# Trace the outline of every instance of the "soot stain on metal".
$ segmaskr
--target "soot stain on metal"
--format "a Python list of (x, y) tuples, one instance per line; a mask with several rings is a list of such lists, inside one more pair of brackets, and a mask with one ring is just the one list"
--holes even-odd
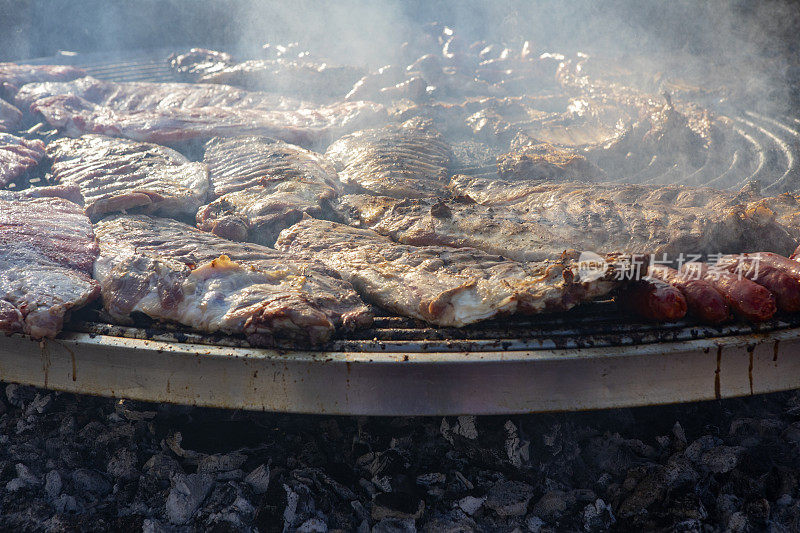
[(750, 392), (750, 396), (754, 394), (753, 389), (753, 375), (754, 357), (754, 353), (755, 345), (748, 345), (747, 350), (749, 356), (748, 375)]
[(773, 362), (777, 362), (778, 358), (779, 346), (780, 341), (776, 340), (774, 343), (773, 350)]
[(51, 364), (49, 350), (48, 350), (46, 341), (41, 341), (39, 345), (41, 352), (42, 362), (42, 366), (44, 377), (44, 388), (48, 388), (49, 378), (49, 369)]

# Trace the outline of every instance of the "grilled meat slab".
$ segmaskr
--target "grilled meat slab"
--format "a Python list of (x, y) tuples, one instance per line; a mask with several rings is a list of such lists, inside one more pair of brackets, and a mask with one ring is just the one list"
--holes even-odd
[(588, 298), (605, 294), (614, 286), (603, 277), (583, 283), (575, 279), (575, 273), (563, 262), (518, 263), (471, 248), (456, 249), (436, 246), (415, 247), (396, 243), (374, 231), (308, 218), (283, 231), (277, 242), (277, 247), (294, 255), (324, 262), (352, 284), (364, 299), (401, 315), (417, 318), (436, 325), (459, 327), (500, 315), (565, 310)]
[(62, 197), (73, 197), (75, 192), (64, 188), (42, 188), (18, 192), (0, 191), (0, 330), (8, 333), (23, 332), (35, 338), (54, 337), (61, 329), (67, 313), (88, 303), (99, 295), (99, 287), (91, 277), (92, 267), (98, 251), (89, 219), (84, 215), (80, 206)]
[(450, 147), (446, 144), (441, 135), (425, 122), (418, 120), (410, 120), (400, 125), (391, 125), (380, 128), (359, 131), (343, 137), (329, 146), (325, 156), (334, 163), (343, 183), (370, 193), (401, 198), (411, 198), (443, 195), (445, 190), (447, 170), (452, 158)]
[(295, 58), (259, 59), (238, 62), (228, 54), (212, 50), (194, 48), (184, 54), (173, 54), (169, 59), (170, 66), (178, 72), (187, 75), (192, 81), (233, 85), (255, 90), (260, 90), (307, 97), (344, 97), (356, 81), (366, 72), (362, 69), (350, 66), (334, 66), (327, 63)]
[(199, 331), (246, 335), (253, 345), (323, 345), (337, 328), (365, 327), (371, 324), (372, 316), (350, 285), (320, 263), (299, 259), (266, 247), (231, 242), (176, 221), (142, 215), (117, 215), (105, 219), (94, 226), (101, 252), (94, 269), (94, 277), (100, 282), (104, 307), (112, 317), (123, 322), (130, 319), (131, 313), (140, 312), (154, 319), (175, 321)]
[(605, 176), (605, 172), (590, 162), (582, 155), (574, 150), (559, 148), (549, 144), (534, 142), (513, 147), (512, 151), (501, 155), (497, 159), (497, 168), (499, 177), (506, 180), (562, 180), (601, 181)]
[(13, 92), (24, 85), (30, 83), (36, 82), (67, 81), (82, 77), (86, 75), (84, 70), (72, 66), (52, 65), (20, 65), (12, 63), (0, 63), (0, 88), (4, 89), (8, 92)]
[(45, 154), (45, 146), (43, 142), (39, 140), (29, 140), (15, 136), (10, 134), (0, 133), (0, 187), (4, 187), (11, 183), (24, 174), (37, 166)]
[(548, 231), (540, 236), (542, 257), (551, 257), (560, 254), (564, 247), (607, 253), (611, 252), (669, 254), (674, 257), (681, 253), (711, 254), (756, 251), (771, 251), (787, 255), (791, 252), (800, 236), (800, 220), (793, 216), (800, 208), (797, 197), (786, 195), (764, 199), (754, 199), (745, 191), (739, 194), (704, 187), (595, 184), (579, 182), (512, 182), (455, 175), (451, 181), (451, 190), (497, 210), (507, 210)]
[(172, 216), (193, 215), (206, 200), (210, 188), (207, 170), (203, 164), (191, 162), (179, 153), (158, 145), (96, 135), (88, 135), (74, 139), (60, 139), (47, 146), (47, 155), (53, 160), (52, 171), (53, 179), (62, 184), (72, 184), (78, 186), (84, 198), (87, 216), (93, 217), (112, 212), (134, 209), (147, 213), (159, 213)]
[(272, 246), (280, 232), (301, 219), (304, 213), (317, 217), (332, 217), (329, 201), (336, 197), (339, 188), (338, 177), (330, 164), (321, 155), (288, 143), (265, 137), (237, 137), (237, 138), (211, 140), (206, 146), (204, 162), (207, 166), (216, 200), (198, 210), (197, 223), (199, 228), (232, 240), (247, 241)]
[(18, 126), (22, 118), (22, 113), (17, 108), (1, 99), (0, 100), (0, 133), (12, 131)]
[(323, 105), (312, 104), (267, 93), (252, 92), (221, 85), (135, 82), (127, 83), (100, 82), (91, 78), (83, 78), (73, 82), (33, 84), (26, 85), (17, 95), (16, 101), (41, 114), (47, 122), (73, 136), (88, 133), (96, 133), (148, 142), (169, 144), (200, 138), (241, 135), (263, 135), (275, 137), (296, 144), (310, 145), (327, 142), (350, 131), (385, 121), (385, 110), (381, 105), (368, 102), (346, 102)]

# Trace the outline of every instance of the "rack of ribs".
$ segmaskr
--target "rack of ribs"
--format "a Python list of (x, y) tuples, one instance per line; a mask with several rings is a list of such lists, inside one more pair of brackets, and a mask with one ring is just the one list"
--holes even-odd
[(115, 215), (101, 221), (94, 226), (101, 253), (94, 267), (94, 277), (100, 283), (104, 308), (112, 318), (123, 323), (130, 320), (132, 313), (139, 312), (157, 320), (173, 321), (203, 332), (245, 335), (251, 344), (261, 346), (285, 345), (316, 346), (326, 343), (337, 328), (357, 328), (371, 325), (372, 315), (350, 285), (321, 263), (300, 259), (263, 246), (231, 242), (177, 221), (143, 215)]
[(81, 206), (72, 202), (78, 192), (67, 188), (49, 188), (43, 187), (20, 192), (0, 191), (0, 330), (7, 333), (22, 332), (36, 338), (53, 337), (60, 331), (69, 311), (85, 306), (99, 295), (99, 286), (91, 277), (92, 268), (98, 251), (89, 219), (84, 215)]
[(52, 177), (58, 183), (78, 186), (83, 197), (87, 216), (97, 217), (107, 213), (132, 209), (147, 213), (158, 213), (173, 216), (193, 216), (199, 207), (205, 203), (210, 188), (206, 167), (201, 163), (191, 162), (176, 151), (157, 145), (97, 135), (87, 135), (74, 139), (62, 138), (47, 145), (47, 155), (52, 161)]
[(45, 154), (45, 144), (39, 140), (29, 140), (6, 133), (0, 133), (0, 188), (7, 186), (37, 166)]
[(336, 271), (355, 288), (364, 299), (400, 315), (416, 318), (436, 325), (460, 327), (494, 317), (516, 313), (527, 314), (567, 310), (582, 301), (607, 294), (616, 285), (611, 279), (618, 267), (612, 260), (608, 262), (608, 268), (589, 280), (582, 280), (574, 264), (566, 260), (519, 263), (472, 248), (452, 248), (437, 246), (412, 246), (397, 243), (369, 229), (360, 229), (332, 222), (307, 218), (282, 232), (275, 247), (296, 256), (321, 261)]
[(449, 146), (442, 137), (427, 121), (412, 119), (400, 125), (391, 125), (380, 128), (358, 131), (342, 138), (331, 144), (326, 151), (326, 156), (334, 165), (343, 183), (357, 190), (399, 198), (410, 198), (442, 195), (446, 190), (447, 169), (453, 157)]
[(196, 213), (198, 228), (232, 240), (252, 242), (272, 246), (281, 230), (299, 221), (305, 213), (318, 217), (328, 218), (332, 216), (330, 201), (337, 196), (340, 186), (336, 172), (321, 155), (291, 144), (265, 137), (238, 137), (215, 139), (207, 143), (203, 162), (207, 165), (215, 199)]

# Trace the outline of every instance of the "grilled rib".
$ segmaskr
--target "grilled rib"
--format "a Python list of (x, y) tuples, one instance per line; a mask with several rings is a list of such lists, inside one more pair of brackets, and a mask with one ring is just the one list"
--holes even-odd
[(206, 145), (204, 162), (207, 166), (216, 200), (198, 210), (197, 217), (198, 228), (232, 240), (254, 242), (272, 247), (280, 231), (300, 220), (305, 213), (318, 217), (332, 217), (329, 201), (336, 197), (339, 187), (338, 177), (331, 166), (321, 155), (287, 143), (264, 137), (239, 137), (213, 140)]
[(22, 118), (22, 113), (17, 108), (1, 99), (0, 100), (0, 133), (14, 131), (19, 124)]
[(4, 187), (13, 182), (20, 177), (37, 166), (45, 154), (45, 146), (43, 142), (39, 140), (29, 140), (15, 136), (10, 134), (0, 133), (0, 188)]
[(91, 270), (98, 251), (89, 219), (84, 215), (80, 206), (64, 198), (73, 198), (76, 191), (60, 188), (43, 188), (14, 193), (0, 190), (0, 331), (26, 333), (36, 338), (53, 337), (60, 331), (66, 316), (73, 309), (79, 308), (96, 298), (100, 288), (91, 277)]
[(174, 321), (200, 331), (213, 333), (244, 334), (253, 345), (320, 345), (325, 343), (337, 328), (354, 328), (370, 326), (373, 317), (350, 285), (320, 263), (299, 259), (266, 247), (231, 242), (176, 221), (142, 215), (116, 215), (103, 220), (94, 226), (101, 252), (94, 269), (94, 277), (100, 282), (104, 307), (113, 318), (122, 322), (129, 320), (131, 313), (140, 312), (154, 319)]
[(76, 139), (60, 139), (47, 146), (47, 155), (53, 160), (52, 171), (53, 179), (62, 184), (72, 184), (78, 186), (83, 196), (87, 215), (93, 217), (112, 212), (134, 209), (147, 213), (158, 213), (172, 216), (193, 215), (206, 200), (209, 189), (208, 174), (203, 164), (192, 162), (173, 150), (158, 145), (96, 135), (87, 135)]
[(283, 231), (276, 244), (279, 249), (297, 256), (324, 262), (352, 284), (364, 299), (398, 314), (420, 319), (435, 325), (459, 327), (500, 315), (566, 310), (586, 299), (606, 294), (614, 285), (604, 272), (594, 280), (582, 282), (568, 263), (561, 261), (519, 263), (470, 248), (457, 249), (435, 246), (416, 247), (395, 243), (371, 230), (359, 229), (336, 223), (308, 218)]
[(450, 147), (445, 143), (441, 135), (426, 122), (418, 120), (410, 120), (399, 126), (392, 125), (381, 128), (359, 131), (341, 138), (327, 148), (326, 157), (333, 162), (343, 184), (372, 193), (400, 198), (438, 196), (445, 193), (447, 170), (452, 158)]

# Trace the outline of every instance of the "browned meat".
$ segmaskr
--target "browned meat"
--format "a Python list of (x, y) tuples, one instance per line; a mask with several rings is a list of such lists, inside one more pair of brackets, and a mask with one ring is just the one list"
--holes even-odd
[(12, 92), (26, 84), (34, 82), (67, 81), (85, 76), (85, 72), (81, 69), (72, 66), (50, 65), (23, 65), (11, 63), (0, 63), (0, 86), (6, 90)]
[(599, 184), (576, 182), (548, 182), (528, 183), (455, 176), (451, 181), (451, 189), (455, 194), (468, 196), (487, 206), (511, 209), (530, 222), (550, 229), (540, 249), (544, 258), (559, 255), (565, 246), (602, 253), (612, 252), (670, 254), (673, 258), (682, 253), (710, 254), (767, 251), (788, 255), (800, 238), (800, 221), (791, 216), (798, 211), (798, 199), (792, 194), (756, 200), (731, 192), (702, 187)]
[(17, 108), (1, 99), (0, 100), (0, 133), (14, 131), (19, 124), (22, 118), (22, 113)]
[(208, 168), (216, 200), (200, 209), (197, 214), (198, 228), (232, 240), (255, 242), (269, 246), (273, 245), (280, 231), (300, 220), (305, 213), (318, 217), (331, 217), (330, 201), (336, 197), (339, 187), (338, 177), (332, 167), (321, 155), (287, 143), (264, 137), (238, 137), (227, 139), (214, 139), (206, 145), (204, 161)]
[(370, 312), (349, 285), (320, 263), (299, 259), (266, 247), (231, 242), (176, 221), (139, 215), (120, 215), (104, 219), (95, 226), (100, 252), (94, 271), (95, 278), (100, 282), (105, 310), (118, 321), (128, 321), (131, 313), (140, 312), (154, 319), (178, 322), (199, 331), (246, 335), (253, 345), (318, 345), (326, 343), (337, 328), (354, 328), (370, 326), (372, 319)]
[(757, 322), (767, 320), (773, 316), (777, 310), (775, 296), (764, 286), (729, 272), (724, 269), (702, 263), (688, 263), (682, 266), (681, 273), (688, 279), (699, 279), (708, 282), (724, 296), (731, 309), (738, 315), (745, 319)]
[(621, 288), (616, 297), (625, 310), (634, 313), (637, 317), (660, 322), (671, 322), (683, 318), (687, 312), (687, 300), (681, 291), (673, 285), (654, 278), (647, 278), (624, 284)]
[(39, 140), (28, 140), (8, 134), (0, 133), (0, 188), (8, 185), (24, 174), (37, 166), (42, 158), (45, 154), (45, 146), (43, 142)]
[(209, 182), (207, 170), (203, 164), (190, 162), (185, 157), (171, 149), (156, 145), (96, 135), (88, 135), (75, 139), (60, 139), (47, 146), (47, 154), (53, 161), (52, 176), (58, 183), (78, 186), (84, 198), (87, 216), (94, 217), (115, 211), (136, 210), (147, 213), (159, 213), (171, 216), (193, 216), (206, 199), (209, 192)]
[(685, 297), (689, 311), (701, 321), (710, 324), (717, 324), (726, 321), (730, 316), (731, 311), (723, 295), (708, 282), (700, 279), (689, 279), (682, 275), (675, 269), (662, 265), (650, 265), (648, 272), (649, 276), (665, 282), (679, 289)]
[(343, 183), (354, 188), (372, 193), (400, 198), (415, 198), (443, 195), (446, 189), (447, 170), (452, 158), (451, 150), (440, 134), (424, 121), (410, 120), (399, 126), (392, 125), (381, 128), (358, 131), (340, 139), (329, 146), (325, 155), (335, 166)]
[(582, 155), (574, 150), (559, 148), (546, 143), (538, 143), (534, 143), (517, 147), (510, 152), (500, 155), (497, 160), (498, 173), (501, 178), (507, 180), (562, 180), (601, 181), (605, 176), (605, 172), (589, 161)]
[(15, 193), (0, 190), (0, 331), (26, 333), (35, 338), (54, 337), (60, 330), (70, 310), (79, 308), (96, 298), (99, 292), (97, 284), (90, 276), (97, 251), (91, 224), (78, 205), (58, 196), (70, 196), (75, 191), (41, 188)]
[(574, 265), (565, 261), (518, 263), (471, 248), (418, 247), (398, 244), (372, 231), (308, 218), (283, 231), (277, 242), (277, 247), (296, 256), (319, 260), (339, 272), (344, 279), (349, 280), (364, 299), (399, 314), (423, 320), (436, 325), (460, 327), (496, 316), (514, 313), (535, 313), (569, 309), (581, 301), (608, 293), (615, 286), (609, 279), (614, 267), (599, 272), (595, 279), (582, 281)]
[(795, 312), (800, 311), (800, 280), (798, 280), (797, 269), (789, 269), (786, 265), (792, 261), (778, 255), (765, 252), (764, 253), (731, 255), (720, 258), (716, 265), (727, 270), (728, 272), (757, 283), (768, 289), (775, 297), (778, 309), (785, 312)]
[(185, 54), (173, 54), (169, 59), (170, 65), (179, 72), (188, 76), (192, 81), (233, 85), (251, 89), (307, 97), (344, 97), (353, 85), (364, 73), (364, 69), (348, 66), (335, 66), (326, 62), (295, 58), (259, 59), (238, 62), (228, 54), (211, 50), (194, 48)]
[(222, 107), (175, 108), (127, 112), (119, 112), (87, 101), (75, 96), (53, 96), (36, 101), (30, 109), (41, 114), (48, 123), (65, 131), (66, 135), (75, 136), (87, 133), (96, 133), (142, 141), (169, 144), (200, 138), (254, 134), (270, 136), (295, 144), (310, 145), (323, 144), (343, 133), (380, 120), (382, 109), (376, 104), (360, 102), (291, 110), (268, 111)]

